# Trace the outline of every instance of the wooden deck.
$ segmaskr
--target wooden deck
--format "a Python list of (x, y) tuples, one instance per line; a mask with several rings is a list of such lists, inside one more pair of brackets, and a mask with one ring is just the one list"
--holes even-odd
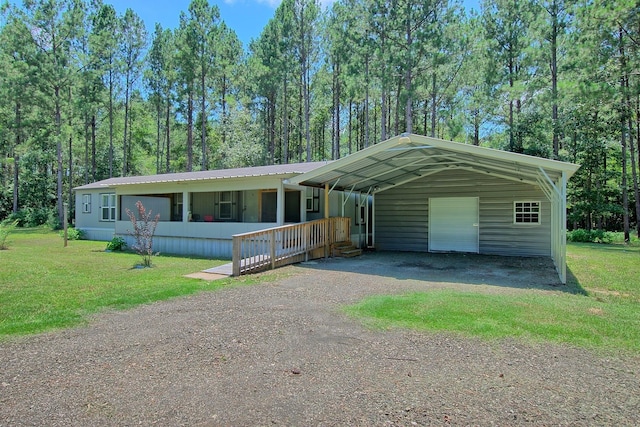
[(282, 226), (233, 236), (233, 248), (232, 275), (237, 276), (266, 270), (311, 259), (330, 256), (331, 246), (335, 243), (350, 240), (350, 218), (336, 217), (302, 223)]

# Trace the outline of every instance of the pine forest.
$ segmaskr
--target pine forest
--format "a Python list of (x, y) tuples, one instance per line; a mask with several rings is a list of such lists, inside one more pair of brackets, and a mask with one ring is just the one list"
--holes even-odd
[(74, 207), (73, 187), (112, 177), (337, 159), (398, 134), (407, 132), (581, 164), (581, 168), (569, 182), (567, 228), (597, 229), (640, 233), (639, 171), (640, 167), (640, 0), (482, 0), (478, 10), (467, 10), (454, 0), (340, 0), (325, 7), (316, 0), (282, 0), (258, 38), (245, 46), (215, 6), (206, 0), (193, 0), (180, 15), (178, 28), (147, 28), (133, 7), (121, 15), (104, 0), (25, 0), (18, 4), (5, 3), (0, 11), (0, 220), (17, 217), (26, 224), (61, 223), (64, 204)]

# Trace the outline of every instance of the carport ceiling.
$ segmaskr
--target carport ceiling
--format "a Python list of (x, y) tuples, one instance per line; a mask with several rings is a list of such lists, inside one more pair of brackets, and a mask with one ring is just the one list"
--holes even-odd
[(556, 184), (565, 172), (567, 180), (578, 169), (578, 165), (481, 147), (410, 134), (403, 134), (375, 145), (311, 171), (290, 179), (289, 183), (309, 186), (322, 187), (326, 185), (335, 190), (376, 193), (427, 176), (448, 170), (467, 170), (490, 175), (500, 178), (539, 185), (541, 180), (546, 184), (551, 180)]

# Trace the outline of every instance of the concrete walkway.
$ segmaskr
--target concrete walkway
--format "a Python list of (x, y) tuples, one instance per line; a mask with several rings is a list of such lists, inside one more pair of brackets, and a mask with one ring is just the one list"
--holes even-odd
[(232, 263), (225, 264), (198, 272), (186, 275), (186, 277), (200, 279), (210, 281), (226, 278), (232, 276)]

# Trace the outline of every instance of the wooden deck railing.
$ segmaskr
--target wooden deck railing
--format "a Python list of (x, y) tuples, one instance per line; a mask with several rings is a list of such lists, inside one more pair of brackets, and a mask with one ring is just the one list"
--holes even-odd
[(287, 225), (233, 236), (233, 276), (257, 272), (328, 255), (331, 244), (338, 242), (350, 240), (350, 218), (336, 217), (295, 224)]

